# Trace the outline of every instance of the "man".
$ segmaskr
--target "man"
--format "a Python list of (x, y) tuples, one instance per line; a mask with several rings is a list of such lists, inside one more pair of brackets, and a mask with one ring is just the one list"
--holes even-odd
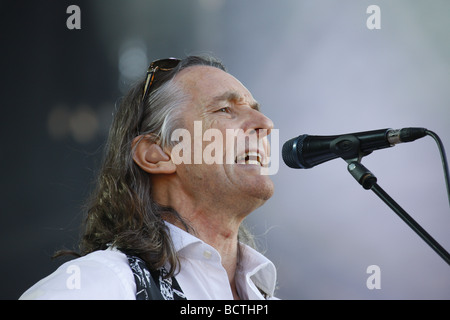
[[(266, 165), (269, 154), (268, 135), (273, 127), (272, 121), (262, 114), (250, 92), (215, 59), (192, 56), (182, 60), (168, 59), (155, 61), (149, 67), (146, 79), (130, 90), (114, 116), (96, 189), (90, 202), (85, 229), (80, 247), (81, 256), (66, 263), (24, 293), (20, 299), (259, 299), (273, 298), (276, 277), (275, 267), (270, 261), (251, 247), (252, 238), (242, 225), (244, 218), (271, 197), (274, 186), (268, 175), (260, 174)], [(214, 141), (214, 152), (197, 153), (199, 149), (206, 151), (206, 144), (203, 140), (207, 132), (213, 132), (215, 139), (230, 137), (228, 130), (234, 130), (244, 136), (244, 147), (239, 147), (239, 134), (232, 135), (233, 143)], [(175, 140), (172, 134), (180, 128), (191, 134)], [(216, 157), (213, 163), (199, 155)]]

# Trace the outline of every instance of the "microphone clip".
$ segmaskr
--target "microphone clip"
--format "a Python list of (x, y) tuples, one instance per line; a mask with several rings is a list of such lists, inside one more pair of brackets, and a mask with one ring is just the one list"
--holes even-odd
[(361, 149), (361, 141), (354, 135), (344, 135), (337, 138), (330, 143), (330, 151), (334, 153), (336, 156), (340, 157), (348, 162), (357, 160), (356, 161), (360, 162), (363, 156), (369, 155), (373, 151), (369, 151), (363, 152)]

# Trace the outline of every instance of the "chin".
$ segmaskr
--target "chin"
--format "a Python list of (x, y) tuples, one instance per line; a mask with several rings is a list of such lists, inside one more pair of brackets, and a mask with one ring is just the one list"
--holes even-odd
[(274, 192), (274, 188), (272, 188), (274, 187), (270, 188), (270, 190), (267, 190), (262, 196), (262, 200), (266, 201), (270, 199), (272, 196)]
[(261, 205), (265, 202), (271, 198), (274, 192), (274, 185), (271, 179), (270, 179), (266, 177), (265, 181), (262, 183), (255, 184), (255, 187), (251, 188), (251, 192), (253, 195), (253, 197), (262, 201)]

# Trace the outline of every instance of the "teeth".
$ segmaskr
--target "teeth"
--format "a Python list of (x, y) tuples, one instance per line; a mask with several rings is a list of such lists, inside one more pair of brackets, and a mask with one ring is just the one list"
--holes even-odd
[(255, 152), (248, 152), (244, 154), (237, 157), (236, 159), (236, 163), (241, 164), (246, 164), (261, 165), (262, 157), (259, 153)]
[(244, 163), (247, 164), (260, 165), (260, 162), (256, 160), (248, 160)]

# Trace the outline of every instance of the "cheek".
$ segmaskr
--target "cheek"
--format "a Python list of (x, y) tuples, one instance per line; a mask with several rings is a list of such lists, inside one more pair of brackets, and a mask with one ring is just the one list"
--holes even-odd
[(213, 119), (211, 120), (205, 119), (203, 122), (204, 129), (206, 130), (214, 128), (217, 129), (219, 126), (219, 121), (217, 119)]
[(177, 171), (183, 185), (187, 186), (193, 190), (197, 190), (198, 192), (202, 192), (211, 191), (219, 186), (223, 186), (227, 178), (227, 174), (225, 173), (222, 165), (210, 164), (188, 164), (184, 165), (177, 166)]

